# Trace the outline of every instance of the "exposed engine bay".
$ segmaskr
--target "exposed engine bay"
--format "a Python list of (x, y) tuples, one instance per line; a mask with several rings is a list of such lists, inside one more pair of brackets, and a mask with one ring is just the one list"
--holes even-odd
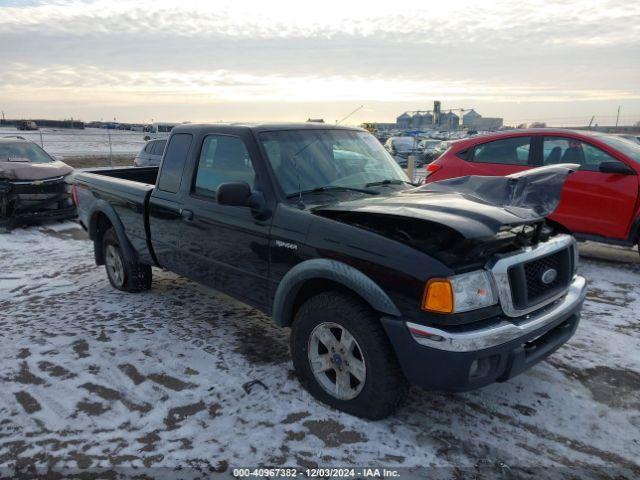
[(445, 225), (428, 221), (390, 215), (352, 212), (324, 212), (323, 216), (371, 231), (400, 242), (431, 255), (452, 268), (482, 266), (491, 256), (512, 252), (545, 241), (551, 236), (557, 233), (554, 227), (542, 220), (532, 223), (513, 226), (504, 226), (495, 236), (467, 239), (455, 230)]
[(408, 245), (435, 257), (452, 268), (464, 268), (482, 265), (493, 256), (510, 252), (545, 241), (558, 232), (554, 224), (546, 222), (545, 217), (555, 210), (560, 200), (561, 191), (567, 176), (578, 169), (578, 165), (564, 164), (534, 169), (504, 177), (470, 176), (436, 182), (380, 199), (369, 200), (365, 203), (357, 200), (336, 203), (315, 209), (316, 214), (372, 231)]

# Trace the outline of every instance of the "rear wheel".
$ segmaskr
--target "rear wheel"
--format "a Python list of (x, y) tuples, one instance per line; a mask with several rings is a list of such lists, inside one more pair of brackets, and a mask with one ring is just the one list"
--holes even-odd
[(134, 262), (128, 262), (123, 254), (115, 229), (111, 228), (105, 232), (102, 243), (105, 268), (109, 281), (114, 288), (124, 291), (134, 293), (150, 289), (152, 281), (152, 271), (150, 266)]
[(296, 373), (302, 384), (314, 397), (331, 406), (354, 415), (371, 419), (384, 418), (395, 411), (406, 395), (408, 387), (391, 346), (378, 318), (368, 306), (356, 298), (336, 292), (327, 292), (310, 298), (299, 309), (292, 325), (291, 340), (292, 357)]

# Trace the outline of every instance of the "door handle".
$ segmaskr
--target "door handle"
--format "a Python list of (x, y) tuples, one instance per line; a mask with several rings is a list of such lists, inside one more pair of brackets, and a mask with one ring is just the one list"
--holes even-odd
[(180, 215), (183, 219), (188, 220), (192, 220), (193, 218), (193, 212), (190, 210), (184, 209), (180, 209)]

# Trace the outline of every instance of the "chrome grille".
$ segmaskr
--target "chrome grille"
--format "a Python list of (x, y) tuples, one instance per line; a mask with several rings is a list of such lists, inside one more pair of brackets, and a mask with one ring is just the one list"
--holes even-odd
[[(566, 289), (572, 276), (572, 253), (569, 246), (550, 254), (528, 261), (510, 266), (508, 271), (513, 305), (518, 309), (526, 309), (533, 306), (537, 306), (546, 299)], [(555, 271), (555, 279), (546, 283), (543, 278), (545, 272)]]
[[(570, 235), (559, 235), (546, 242), (527, 248), (521, 252), (501, 258), (489, 265), (495, 281), (502, 308), (506, 315), (514, 317), (525, 315), (550, 303), (564, 294), (575, 272), (575, 241)], [(546, 284), (542, 280), (543, 272), (553, 268), (557, 273), (556, 278)]]
[(538, 299), (544, 297), (547, 292), (563, 284), (562, 274), (560, 273), (556, 276), (554, 280), (546, 284), (542, 280), (543, 274), (550, 269), (561, 272), (564, 264), (563, 260), (567, 252), (563, 250), (554, 254), (524, 264), (524, 269), (527, 292), (527, 297), (528, 303), (534, 302)]

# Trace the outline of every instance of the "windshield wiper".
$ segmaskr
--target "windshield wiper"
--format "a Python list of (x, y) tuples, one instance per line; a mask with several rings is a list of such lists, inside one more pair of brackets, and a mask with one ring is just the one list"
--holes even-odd
[(362, 188), (348, 187), (344, 186), (332, 185), (326, 185), (328, 186), (319, 187), (312, 189), (298, 192), (287, 195), (287, 198), (293, 198), (298, 196), (301, 194), (316, 193), (320, 193), (330, 191), (353, 191), (373, 195), (378, 195), (380, 192), (373, 190)]
[(411, 182), (399, 179), (387, 179), (381, 181), (371, 182), (366, 184), (366, 187), (380, 186), (387, 185), (392, 185), (407, 184), (416, 187), (420, 185)]

